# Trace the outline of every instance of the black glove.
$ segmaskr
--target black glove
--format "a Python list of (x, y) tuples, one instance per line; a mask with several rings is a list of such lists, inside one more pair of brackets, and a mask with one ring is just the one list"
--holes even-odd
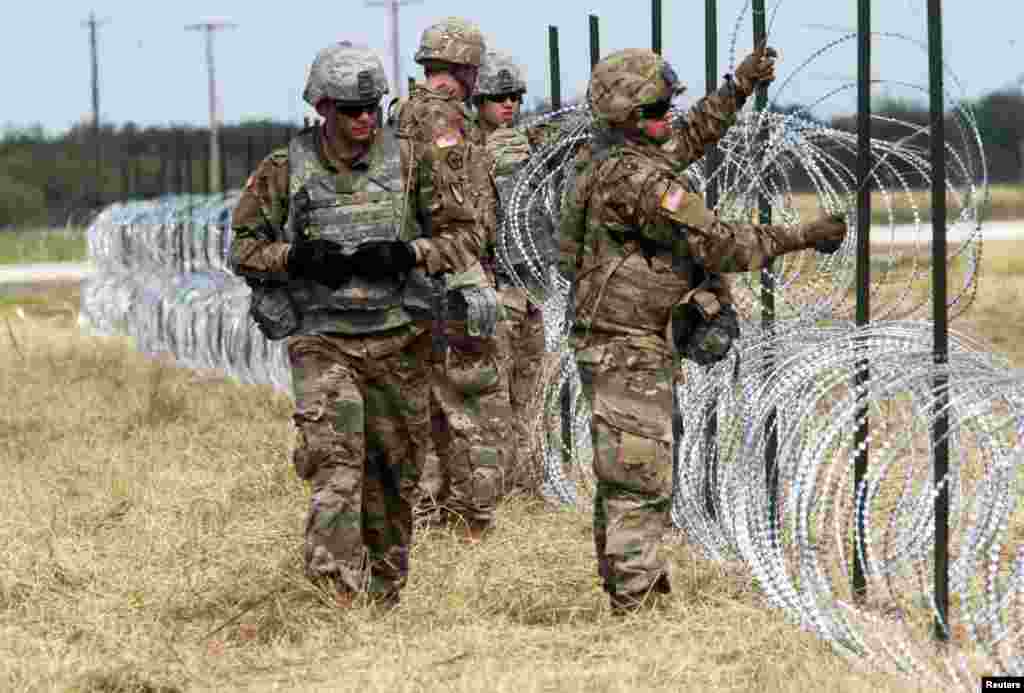
[(843, 242), (841, 239), (823, 239), (815, 242), (814, 247), (817, 252), (825, 254), (832, 254), (839, 250)]
[(734, 341), (740, 337), (738, 317), (733, 307), (726, 303), (717, 314), (708, 321), (698, 318), (688, 340), (678, 348), (683, 356), (702, 366), (712, 365), (724, 359), (730, 350)]
[(817, 251), (826, 254), (832, 254), (839, 250), (847, 234), (847, 226), (844, 215), (839, 214), (832, 214), (805, 225), (805, 230), (813, 248)]
[(332, 241), (321, 238), (308, 241), (301, 241), (292, 244), (287, 257), (287, 269), (290, 277), (296, 279), (300, 278), (315, 281), (335, 290), (345, 283), (351, 277), (350, 260), (343, 255), (341, 246)]
[(409, 242), (397, 241), (370, 241), (362, 244), (351, 257), (353, 272), (367, 279), (381, 279), (406, 274), (416, 266), (416, 260), (415, 251)]

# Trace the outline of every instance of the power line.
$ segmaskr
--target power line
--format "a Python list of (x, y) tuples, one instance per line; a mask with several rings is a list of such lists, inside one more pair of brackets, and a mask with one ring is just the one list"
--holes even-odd
[(203, 30), (205, 34), (206, 59), (208, 74), (210, 137), (209, 185), (210, 192), (221, 192), (223, 184), (221, 177), (219, 133), (219, 123), (217, 111), (217, 96), (213, 48), (214, 32), (221, 29), (236, 28), (239, 24), (223, 21), (209, 21), (184, 26), (186, 30)]
[(400, 49), (399, 44), (399, 8), (411, 4), (421, 4), (423, 0), (366, 0), (364, 4), (368, 7), (386, 7), (389, 11), (391, 22), (391, 44), (393, 79), (395, 86), (395, 96), (400, 97), (402, 93), (403, 81), (401, 77)]

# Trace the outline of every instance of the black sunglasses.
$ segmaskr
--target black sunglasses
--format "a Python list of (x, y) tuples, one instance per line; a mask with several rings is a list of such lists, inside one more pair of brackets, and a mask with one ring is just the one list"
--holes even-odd
[(374, 103), (359, 105), (346, 104), (339, 102), (335, 102), (334, 107), (338, 114), (346, 116), (350, 118), (357, 119), (364, 114), (375, 114), (379, 108), (379, 103)]
[(487, 95), (483, 97), (488, 101), (494, 103), (502, 103), (509, 100), (515, 103), (520, 103), (522, 99), (522, 94), (518, 92), (511, 93), (496, 95)]
[(671, 109), (671, 101), (666, 100), (644, 105), (639, 109), (644, 119), (659, 120), (665, 117)]

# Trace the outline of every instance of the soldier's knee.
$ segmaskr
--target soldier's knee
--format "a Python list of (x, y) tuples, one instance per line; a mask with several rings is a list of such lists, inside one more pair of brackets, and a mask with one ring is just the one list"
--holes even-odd
[(296, 428), (296, 442), (292, 457), (295, 470), (300, 479), (309, 480), (321, 469), (347, 463), (362, 466), (362, 457), (365, 451), (364, 428), (365, 412), (362, 400), (340, 397), (331, 402), (325, 401), (296, 413), (293, 418)]
[(473, 495), (482, 504), (494, 503), (500, 494), (503, 482), (502, 459), (504, 451), (498, 448), (482, 446), (475, 446), (470, 449), (470, 459), (472, 471)]

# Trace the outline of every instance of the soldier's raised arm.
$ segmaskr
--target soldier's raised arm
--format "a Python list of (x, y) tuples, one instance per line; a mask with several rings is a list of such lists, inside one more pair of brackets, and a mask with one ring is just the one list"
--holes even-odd
[(718, 142), (736, 121), (736, 115), (743, 107), (747, 99), (759, 85), (774, 81), (774, 66), (777, 53), (772, 47), (764, 47), (753, 52), (738, 65), (734, 76), (728, 76), (725, 83), (715, 92), (700, 99), (685, 115), (674, 122), (672, 136), (662, 149), (682, 167), (688, 166), (702, 157), (707, 147)]

